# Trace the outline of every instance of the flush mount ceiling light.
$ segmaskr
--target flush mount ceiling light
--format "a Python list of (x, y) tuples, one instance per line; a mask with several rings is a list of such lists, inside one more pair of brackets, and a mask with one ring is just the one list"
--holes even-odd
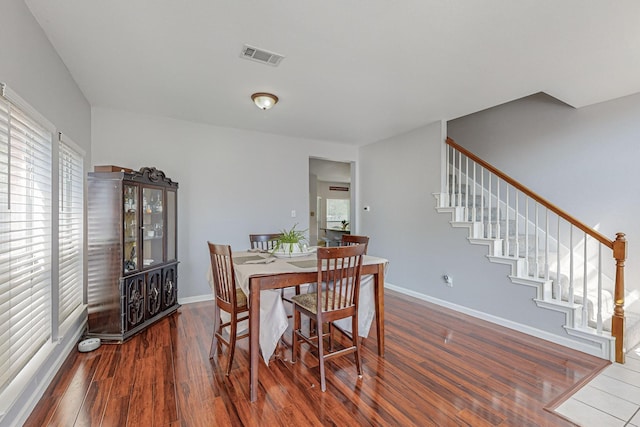
[(269, 109), (275, 105), (278, 101), (278, 96), (268, 93), (255, 93), (250, 96), (258, 108), (265, 110)]

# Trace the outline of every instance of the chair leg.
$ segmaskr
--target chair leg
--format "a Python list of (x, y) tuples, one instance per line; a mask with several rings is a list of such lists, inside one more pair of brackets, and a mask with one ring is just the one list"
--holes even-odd
[(325, 368), (325, 363), (323, 343), (322, 330), (322, 324), (318, 321), (316, 321), (316, 324), (319, 329), (318, 338), (318, 356), (320, 372), (321, 389), (322, 393), (326, 391)]
[(215, 328), (213, 333), (212, 340), (212, 341), (210, 349), (209, 359), (213, 359), (216, 355), (217, 342), (217, 338)]
[(360, 339), (358, 335), (358, 320), (357, 316), (352, 316), (352, 338), (353, 344), (356, 348), (355, 353), (355, 359), (358, 376), (362, 378), (362, 369), (360, 353)]
[[(229, 350), (227, 366), (226, 372), (226, 376), (229, 376), (233, 361), (234, 354), (235, 350), (237, 330), (237, 323), (236, 319), (232, 319), (230, 326), (229, 345)], [(235, 312), (230, 314), (233, 316), (236, 316)]]
[(329, 326), (326, 327), (329, 329), (329, 351), (333, 351), (333, 322), (329, 322)]
[(312, 336), (316, 334), (316, 330), (317, 328), (316, 324), (315, 319), (309, 319), (309, 336)]
[(292, 354), (291, 363), (295, 363), (297, 359), (297, 355), (300, 350), (300, 338), (296, 335), (299, 333), (301, 326), (301, 315), (299, 311), (295, 310), (295, 305), (294, 308), (294, 314), (293, 312), (294, 321), (292, 337)]
[(211, 359), (215, 357), (217, 353), (217, 350), (219, 346), (218, 339), (216, 333), (219, 333), (221, 329), (220, 326), (222, 323), (220, 316), (220, 312), (219, 308), (216, 303), (214, 310), (214, 324), (212, 342), (210, 350), (209, 359)]

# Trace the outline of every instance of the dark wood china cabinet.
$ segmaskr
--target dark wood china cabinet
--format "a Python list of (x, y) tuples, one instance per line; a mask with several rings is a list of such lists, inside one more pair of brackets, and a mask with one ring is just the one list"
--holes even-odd
[(88, 174), (88, 292), (88, 335), (110, 341), (122, 342), (154, 322), (178, 309), (177, 266), (177, 196), (178, 184), (165, 176), (164, 172), (153, 167), (144, 167), (137, 171), (111, 166), (96, 166), (94, 172)]

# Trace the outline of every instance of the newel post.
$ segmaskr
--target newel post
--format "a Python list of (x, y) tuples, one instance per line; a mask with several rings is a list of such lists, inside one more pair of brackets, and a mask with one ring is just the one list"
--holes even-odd
[(615, 281), (614, 302), (615, 304), (611, 330), (612, 334), (616, 341), (615, 346), (615, 361), (619, 363), (624, 363), (625, 359), (624, 348), (624, 332), (625, 328), (624, 305), (624, 267), (627, 254), (625, 233), (616, 233), (616, 239), (613, 243), (613, 255), (616, 261), (616, 274)]

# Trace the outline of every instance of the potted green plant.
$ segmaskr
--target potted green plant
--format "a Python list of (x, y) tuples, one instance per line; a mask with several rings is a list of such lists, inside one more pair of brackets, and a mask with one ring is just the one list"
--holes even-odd
[(292, 255), (290, 254), (305, 252), (307, 244), (307, 239), (305, 235), (306, 230), (297, 230), (296, 228), (298, 224), (295, 224), (290, 230), (282, 230), (279, 237), (275, 239), (275, 243), (273, 248), (272, 253), (287, 254)]

